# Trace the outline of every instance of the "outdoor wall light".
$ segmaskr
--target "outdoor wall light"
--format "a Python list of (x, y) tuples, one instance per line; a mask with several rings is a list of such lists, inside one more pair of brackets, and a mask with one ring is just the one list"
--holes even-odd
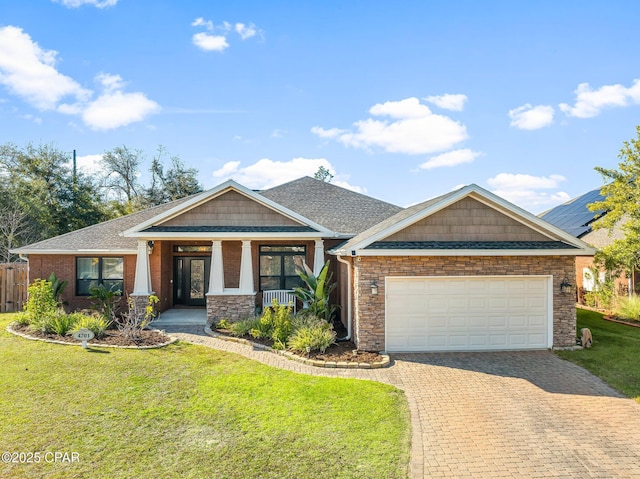
[(566, 294), (571, 292), (572, 287), (573, 286), (569, 283), (568, 278), (564, 277), (560, 285), (560, 290), (562, 294)]
[(373, 280), (371, 284), (371, 294), (373, 295), (377, 295), (378, 293), (378, 285), (376, 281), (377, 280)]
[(154, 242), (153, 240), (149, 240), (147, 243), (148, 248), (150, 253), (154, 252), (153, 251), (154, 246)]

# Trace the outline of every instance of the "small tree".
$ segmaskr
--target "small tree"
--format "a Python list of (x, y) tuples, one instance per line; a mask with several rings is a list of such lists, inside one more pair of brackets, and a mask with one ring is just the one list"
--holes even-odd
[(156, 316), (155, 309), (155, 304), (160, 300), (156, 295), (150, 295), (144, 308), (137, 307), (132, 298), (128, 298), (129, 311), (122, 314), (120, 318), (116, 318), (116, 324), (118, 329), (125, 338), (134, 341), (140, 341), (142, 330), (146, 328)]
[(314, 175), (314, 178), (319, 180), (322, 181), (330, 183), (334, 176), (330, 171), (330, 170), (324, 167), (325, 166), (320, 166)]
[(636, 127), (637, 137), (629, 141), (625, 141), (619, 155), (620, 161), (617, 169), (609, 169), (601, 167), (594, 168), (602, 175), (605, 184), (601, 189), (601, 194), (605, 199), (593, 203), (588, 206), (591, 211), (601, 211), (605, 212), (592, 225), (593, 229), (607, 228), (611, 233), (615, 228), (620, 228), (624, 234), (623, 238), (614, 240), (611, 244), (599, 251), (596, 260), (608, 271), (624, 272), (629, 273), (640, 266), (640, 200), (640, 126)]

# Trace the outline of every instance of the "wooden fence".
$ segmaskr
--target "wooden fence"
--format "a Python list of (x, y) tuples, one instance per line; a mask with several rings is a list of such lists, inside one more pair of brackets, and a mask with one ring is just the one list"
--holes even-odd
[(0, 312), (10, 312), (21, 311), (27, 299), (28, 275), (28, 265), (25, 263), (6, 263), (0, 265)]

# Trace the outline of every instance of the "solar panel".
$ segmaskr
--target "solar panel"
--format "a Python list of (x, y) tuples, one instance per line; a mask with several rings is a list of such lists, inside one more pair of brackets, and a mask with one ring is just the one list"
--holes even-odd
[(552, 209), (542, 214), (540, 218), (576, 237), (580, 237), (591, 231), (591, 224), (604, 210), (590, 211), (586, 205), (605, 199), (600, 193), (600, 187), (582, 195)]

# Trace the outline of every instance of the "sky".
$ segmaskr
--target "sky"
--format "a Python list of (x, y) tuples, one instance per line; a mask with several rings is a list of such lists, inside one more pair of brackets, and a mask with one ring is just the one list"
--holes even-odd
[(635, 138), (640, 119), (640, 64), (636, 38), (640, 1), (389, 1), (363, 0), (218, 2), (191, 0), (0, 0), (0, 144), (54, 144), (64, 152), (77, 151), (79, 165), (88, 173), (97, 174), (100, 155), (122, 145), (145, 152), (147, 169), (159, 145), (199, 172), (199, 179), (206, 189), (231, 178), (252, 189), (265, 189), (314, 172), (322, 165), (334, 174), (333, 183), (402, 206), (415, 204), (473, 182), (536, 214), (600, 186), (603, 180), (593, 167), (616, 168), (623, 141)]

